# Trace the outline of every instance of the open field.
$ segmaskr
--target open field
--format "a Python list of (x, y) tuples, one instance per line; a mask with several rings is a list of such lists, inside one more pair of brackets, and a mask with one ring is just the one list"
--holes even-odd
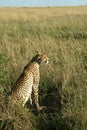
[[(0, 130), (87, 130), (87, 6), (80, 6), (78, 7), (58, 7), (36, 8), (0, 8)], [(44, 113), (46, 112), (40, 113), (37, 116), (34, 114), (27, 108), (16, 107), (8, 102), (8, 94), (11, 89), (13, 84), (20, 74), (23, 68), (29, 61), (37, 52), (41, 52), (45, 53), (49, 57), (50, 61), (49, 65), (41, 65), (40, 70), (41, 74), (41, 78), (39, 88), (39, 92), (40, 104), (48, 106), (54, 109), (53, 114), (52, 112)]]

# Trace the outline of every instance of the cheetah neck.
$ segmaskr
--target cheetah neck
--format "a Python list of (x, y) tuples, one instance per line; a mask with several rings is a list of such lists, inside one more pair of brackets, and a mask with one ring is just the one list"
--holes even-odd
[(39, 69), (39, 64), (36, 62), (29, 62), (25, 67), (25, 69), (30, 69), (31, 67), (31, 69), (35, 68)]

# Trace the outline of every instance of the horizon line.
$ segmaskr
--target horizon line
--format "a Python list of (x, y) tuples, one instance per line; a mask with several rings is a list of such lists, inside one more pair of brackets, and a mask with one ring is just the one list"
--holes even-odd
[(14, 7), (18, 8), (16, 7), (20, 8), (24, 8), (22, 7), (26, 8), (30, 7), (28, 8), (40, 8), (44, 7), (42, 8), (46, 7), (44, 8), (57, 7), (72, 7), (83, 6), (87, 6), (87, 4), (83, 5), (59, 5), (55, 6), (57, 5), (53, 6), (52, 5), (48, 6), (50, 5), (44, 6), (26, 6), (28, 5), (24, 6), (20, 5), (21, 6), (14, 6), (16, 5), (12, 6), (1, 6), (0, 4), (0, 8), (6, 8), (4, 7), (9, 8), (16, 8)]

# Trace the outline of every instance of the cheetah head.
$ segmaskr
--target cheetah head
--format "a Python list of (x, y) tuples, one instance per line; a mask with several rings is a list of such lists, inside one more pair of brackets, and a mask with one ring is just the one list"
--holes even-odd
[(33, 57), (32, 61), (37, 62), (39, 64), (43, 63), (48, 64), (49, 62), (49, 58), (44, 54), (38, 54), (34, 57)]

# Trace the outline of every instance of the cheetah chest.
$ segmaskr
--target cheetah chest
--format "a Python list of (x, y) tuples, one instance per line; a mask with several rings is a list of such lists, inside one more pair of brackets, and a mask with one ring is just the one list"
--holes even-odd
[(22, 89), (22, 93), (24, 101), (23, 105), (24, 104), (29, 100), (27, 99), (31, 98), (32, 91), (33, 81), (33, 76), (31, 74), (26, 80), (24, 84)]

